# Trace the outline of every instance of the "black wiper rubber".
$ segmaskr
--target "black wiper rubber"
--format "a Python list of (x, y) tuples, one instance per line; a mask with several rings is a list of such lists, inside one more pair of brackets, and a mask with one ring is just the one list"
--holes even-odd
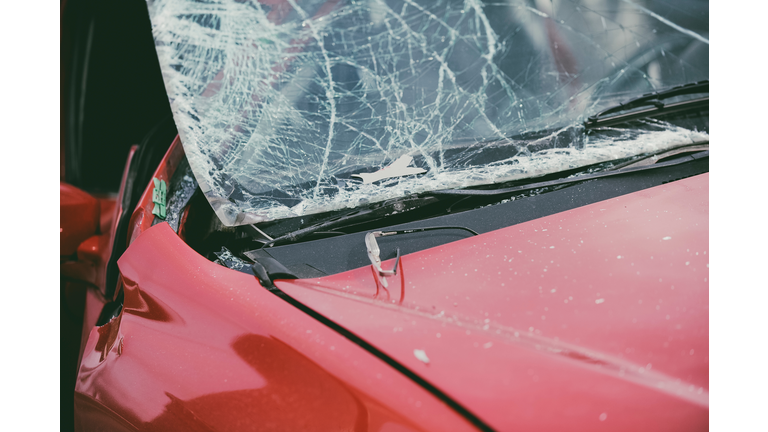
[(627, 168), (582, 175), (575, 177), (528, 184), (514, 187), (499, 189), (486, 190), (464, 189), (454, 189), (442, 190), (430, 192), (431, 195), (444, 195), (485, 196), (498, 196), (514, 194), (544, 188), (578, 183), (598, 178), (611, 177), (645, 170), (654, 169), (686, 163), (698, 158), (708, 157), (710, 151), (706, 150), (692, 155), (675, 160), (664, 162), (660, 162), (653, 165)]
[(675, 87), (662, 91), (649, 93), (625, 103), (610, 108), (588, 118), (584, 123), (586, 130), (608, 126), (657, 115), (668, 114), (697, 109), (708, 108), (708, 96), (686, 101), (677, 102), (670, 104), (664, 104), (664, 100), (679, 96), (697, 94), (709, 93), (708, 80), (698, 82)]
[(253, 273), (259, 280), (262, 286), (268, 289), (275, 289), (273, 282), (277, 279), (298, 279), (298, 276), (288, 269), (281, 263), (269, 255), (256, 250), (246, 255), (255, 261), (251, 264), (251, 269)]
[(358, 209), (346, 214), (337, 216), (332, 219), (304, 228), (296, 230), (276, 238), (264, 244), (261, 248), (270, 247), (285, 242), (294, 242), (309, 235), (343, 226), (355, 221), (359, 221), (370, 220), (384, 217), (395, 212), (405, 212), (434, 203), (438, 200), (431, 196), (412, 196), (404, 198), (388, 200), (381, 204), (372, 208)]
[(401, 230), (393, 230), (395, 231), (388, 230), (382, 233), (383, 236), (395, 235), (415, 233), (422, 232), (440, 230), (463, 230), (468, 232), (475, 236), (479, 235), (477, 232), (469, 228), (461, 226), (436, 226), (432, 227), (427, 227), (413, 228)]
[(454, 410), (481, 431), (494, 432), (492, 428), (486, 424), (477, 416), (437, 387), (390, 356), (351, 331), (300, 302), (278, 288), (276, 287), (267, 290), (303, 312), (365, 350), (431, 393), (438, 399)]

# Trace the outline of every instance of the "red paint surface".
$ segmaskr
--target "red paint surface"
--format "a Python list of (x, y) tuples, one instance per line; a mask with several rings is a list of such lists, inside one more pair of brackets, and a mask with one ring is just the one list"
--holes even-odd
[(106, 267), (112, 252), (117, 228), (117, 222), (122, 212), (123, 193), (126, 187), (128, 171), (133, 157), (138, 147), (134, 145), (130, 149), (126, 162), (122, 178), (119, 195), (115, 197), (98, 197), (100, 212), (98, 234), (90, 237), (81, 243), (77, 248), (76, 260), (62, 262), (60, 268), (62, 281), (66, 281), (62, 296), (71, 295), (73, 286), (80, 287), (85, 290), (83, 301), (82, 327), (77, 338), (72, 334), (62, 338), (62, 343), (75, 344), (79, 346), (79, 359), (81, 359), (88, 335), (95, 324), (107, 300), (104, 295), (106, 291)]
[[(276, 282), (281, 289), (370, 342), (442, 390), (498, 430), (652, 430), (706, 429), (708, 424), (708, 174), (569, 211), (403, 257), (399, 271), (387, 289), (377, 285), (369, 266), (321, 279)], [(191, 250), (165, 223), (151, 228), (151, 183), (133, 214), (129, 241), (136, 240), (119, 262), (126, 288), (125, 308), (118, 319), (87, 334), (76, 391), (76, 421), (80, 431), (101, 427), (111, 430), (471, 430), (469, 425), (442, 402), (378, 359), (260, 287), (254, 278), (213, 264)], [(168, 182), (184, 153), (177, 136), (154, 176)], [(431, 361), (426, 365), (415, 357), (413, 349), (423, 349)]]
[[(532, 221), (401, 257), (399, 275), (389, 278), (389, 290), (377, 285), (370, 266), (323, 278), (275, 282), (280, 289), (364, 339), (426, 379), (498, 430), (703, 430), (708, 428), (709, 345), (708, 340), (708, 173)], [(424, 350), (430, 361), (427, 365), (415, 357), (414, 349)], [(390, 269), (394, 259), (382, 266)]]
[[(106, 271), (106, 266), (112, 251), (117, 228), (117, 222), (122, 211), (122, 200), (127, 178), (128, 169), (132, 159), (138, 147), (134, 145), (130, 150), (126, 162), (118, 196), (107, 196), (96, 198), (78, 189), (78, 196), (97, 207), (96, 220), (97, 227), (88, 229), (93, 235), (82, 240), (75, 246), (76, 260), (62, 262), (60, 267), (61, 275), (71, 281), (80, 281), (100, 290), (101, 295), (105, 293)], [(77, 224), (83, 224), (82, 207), (74, 206), (68, 210), (69, 214), (65, 216), (64, 199), (62, 199), (62, 227), (71, 222), (65, 221), (65, 217), (75, 220)], [(92, 210), (87, 210), (85, 219), (90, 218)], [(67, 186), (68, 190), (77, 188), (62, 183), (62, 187)], [(100, 304), (92, 307), (100, 308)], [(83, 198), (84, 193), (89, 199)], [(92, 321), (87, 327), (93, 326)], [(95, 205), (89, 200), (95, 200)], [(62, 249), (65, 244), (62, 240)], [(101, 306), (104, 300), (102, 295)], [(74, 210), (80, 208), (79, 212)], [(62, 228), (62, 236), (64, 232)]]
[(459, 415), (407, 378), (361, 348), (262, 288), (254, 277), (218, 266), (193, 251), (164, 223), (144, 230), (119, 260), (125, 291), (125, 306), (119, 317), (102, 327), (93, 328), (88, 337), (76, 385), (76, 424), (79, 430), (105, 429), (168, 431), (315, 430), (396, 431), (425, 430), (473, 430)]
[(74, 254), (81, 243), (89, 237), (98, 232), (100, 219), (100, 205), (98, 200), (87, 193), (67, 183), (60, 182), (60, 255), (65, 256)]

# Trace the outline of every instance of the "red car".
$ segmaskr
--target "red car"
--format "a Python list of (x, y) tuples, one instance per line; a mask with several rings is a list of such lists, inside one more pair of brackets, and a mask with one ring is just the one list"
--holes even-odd
[(61, 219), (62, 338), (62, 429), (135, 431), (342, 430), (369, 431), (500, 430), (709, 430), (709, 215), (708, 2), (563, 1), (259, 0), (96, 2), (70, 0), (62, 6), (63, 99)]

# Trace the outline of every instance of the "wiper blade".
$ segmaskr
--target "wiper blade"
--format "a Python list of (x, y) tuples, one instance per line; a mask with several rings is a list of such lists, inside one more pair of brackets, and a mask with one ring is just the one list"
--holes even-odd
[(655, 115), (668, 114), (695, 109), (708, 108), (708, 96), (689, 100), (664, 104), (665, 100), (679, 96), (709, 93), (708, 80), (695, 83), (687, 84), (662, 91), (646, 94), (630, 101), (610, 108), (588, 118), (583, 124), (587, 130), (599, 127), (609, 126)]
[[(455, 200), (444, 200), (451, 196), (461, 199), (471, 196), (499, 197), (547, 188), (565, 186), (598, 178), (621, 175), (644, 170), (676, 165), (703, 158), (708, 157), (708, 142), (703, 142), (684, 145), (655, 154), (642, 157), (617, 166), (611, 170), (546, 181), (499, 189), (450, 189), (427, 192), (402, 198), (391, 199), (368, 207), (358, 208), (346, 213), (334, 216), (304, 228), (294, 230), (274, 238), (265, 235), (261, 236), (262, 248), (275, 246), (280, 244), (296, 242), (311, 235), (340, 228), (344, 229), (386, 218), (439, 203), (450, 212)], [(655, 163), (656, 160), (667, 158), (683, 152), (698, 152), (692, 155), (675, 160)], [(467, 229), (460, 227), (436, 227), (428, 229)], [(337, 234), (345, 234), (350, 232), (337, 232)]]
[(298, 241), (300, 239), (316, 233), (360, 222), (380, 219), (395, 214), (403, 213), (435, 203), (440, 200), (432, 196), (410, 196), (410, 197), (391, 199), (367, 208), (359, 208), (349, 212), (307, 227), (293, 231), (273, 239), (265, 243), (262, 247), (270, 247), (281, 243)]
[[(533, 190), (551, 187), (562, 186), (586, 181), (599, 178), (621, 175), (638, 171), (676, 165), (689, 162), (692, 160), (704, 158), (709, 156), (709, 150), (704, 150), (685, 158), (665, 162), (661, 162), (651, 165), (630, 166), (613, 170), (581, 175), (574, 177), (527, 184), (508, 188), (487, 190), (467, 189), (449, 189), (430, 192), (431, 195), (492, 196), (501, 196), (531, 191)], [(699, 150), (701, 143), (690, 145), (693, 150)]]

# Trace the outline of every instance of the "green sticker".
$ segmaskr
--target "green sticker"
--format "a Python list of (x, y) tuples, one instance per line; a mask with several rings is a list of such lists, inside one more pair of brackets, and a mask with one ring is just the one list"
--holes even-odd
[(165, 219), (166, 217), (166, 207), (158, 204), (155, 204), (152, 213), (153, 214), (161, 218), (161, 219)]
[(152, 200), (155, 205), (151, 213), (163, 219), (167, 218), (166, 217), (166, 195), (167, 189), (165, 180), (160, 180), (156, 178), (153, 178), (154, 186), (152, 194)]

